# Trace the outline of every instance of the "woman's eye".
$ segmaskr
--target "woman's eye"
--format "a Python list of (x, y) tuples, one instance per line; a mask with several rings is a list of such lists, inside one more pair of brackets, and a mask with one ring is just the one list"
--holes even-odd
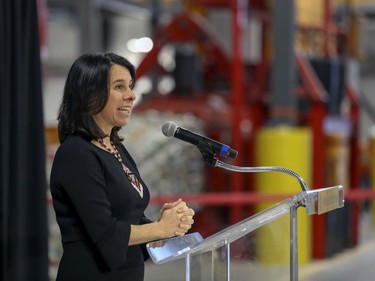
[(124, 86), (122, 85), (116, 85), (115, 88), (115, 90), (120, 90), (124, 89)]

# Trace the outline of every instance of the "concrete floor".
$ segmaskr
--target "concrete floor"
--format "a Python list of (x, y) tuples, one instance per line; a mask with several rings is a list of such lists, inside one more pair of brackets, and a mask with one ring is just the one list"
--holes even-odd
[(370, 281), (375, 280), (375, 241), (367, 242), (359, 247), (345, 252), (331, 259), (312, 263), (304, 268), (301, 268), (299, 276), (299, 280), (310, 281)]

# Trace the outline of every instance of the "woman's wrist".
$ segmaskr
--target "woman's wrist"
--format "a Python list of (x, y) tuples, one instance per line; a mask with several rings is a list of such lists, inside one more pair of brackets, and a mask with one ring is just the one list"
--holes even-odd
[(155, 239), (152, 240), (157, 240), (167, 238), (167, 233), (165, 231), (165, 227), (162, 222), (160, 220), (153, 223), (153, 229), (151, 230), (154, 235), (155, 235)]

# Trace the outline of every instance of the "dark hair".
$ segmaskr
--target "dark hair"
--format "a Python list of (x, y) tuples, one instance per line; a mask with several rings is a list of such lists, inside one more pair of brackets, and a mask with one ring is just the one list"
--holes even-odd
[[(107, 102), (109, 93), (109, 82), (111, 69), (114, 64), (120, 65), (128, 69), (133, 80), (133, 86), (135, 81), (135, 68), (127, 59), (113, 53), (96, 53), (94, 54), (85, 54), (79, 57), (73, 64), (70, 69), (66, 80), (63, 97), (58, 114), (58, 132), (60, 142), (63, 142), (68, 135), (80, 135), (89, 140), (103, 138), (106, 136), (94, 121), (93, 116), (101, 111), (105, 106)], [(123, 140), (117, 133), (122, 127), (114, 127), (111, 132), (111, 140), (117, 143)]]

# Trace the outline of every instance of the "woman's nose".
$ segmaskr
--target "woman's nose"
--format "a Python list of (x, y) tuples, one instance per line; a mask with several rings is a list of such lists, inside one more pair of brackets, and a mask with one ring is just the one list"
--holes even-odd
[(135, 94), (132, 90), (128, 90), (124, 96), (123, 95), (124, 100), (129, 99), (133, 101), (136, 99), (136, 95)]

